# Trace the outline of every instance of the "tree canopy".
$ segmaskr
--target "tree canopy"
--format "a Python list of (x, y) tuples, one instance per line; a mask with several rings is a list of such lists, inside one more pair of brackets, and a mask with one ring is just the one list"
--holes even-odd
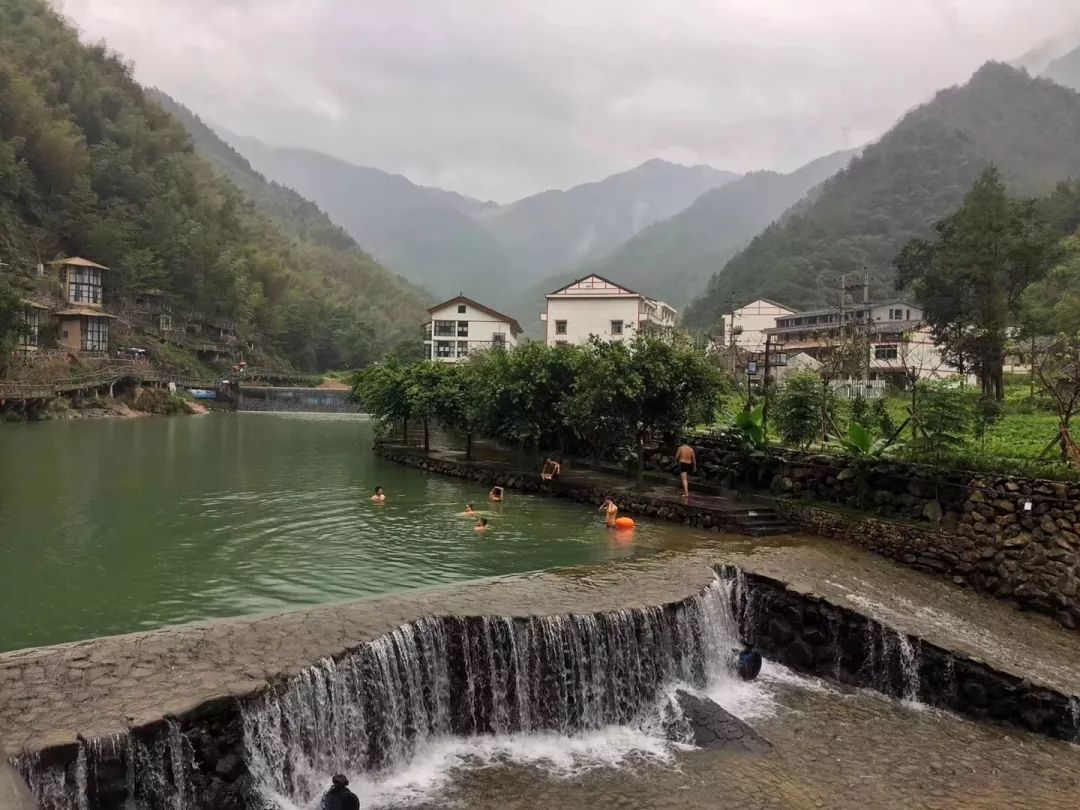
[(1010, 330), (1019, 320), (1022, 297), (1028, 287), (1045, 276), (1050, 267), (1058, 237), (1035, 200), (1009, 199), (998, 170), (992, 166), (984, 170), (958, 210), (934, 225), (934, 240), (914, 239), (905, 246), (895, 261), (898, 285), (909, 286), (924, 307), (924, 317), (947, 356), (957, 367), (975, 369), (982, 378), (984, 393), (992, 392), (997, 400), (1004, 398), (1003, 363)]
[(181, 318), (185, 311), (238, 322), (241, 333), (278, 357), (307, 368), (363, 364), (411, 335), (424, 317), (418, 292), (341, 239), (323, 220), (285, 235), (283, 226), (259, 214), (244, 194), (195, 154), (189, 134), (133, 81), (130, 68), (101, 45), (84, 45), (60, 16), (41, 0), (0, 0), (0, 259), (11, 265), (31, 265), (63, 255), (84, 255), (112, 268), (106, 277), (107, 300), (116, 301), (151, 288), (168, 292)]

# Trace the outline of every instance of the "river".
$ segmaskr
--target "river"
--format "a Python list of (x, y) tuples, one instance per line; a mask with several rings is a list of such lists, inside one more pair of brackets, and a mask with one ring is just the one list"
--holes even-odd
[[(501, 505), (487, 504), (487, 489), (477, 484), (424, 474), (378, 459), (371, 450), (375, 426), (359, 416), (251, 413), (199, 417), (57, 422), (2, 426), (0, 436), (0, 651), (214, 618), (252, 614), (454, 582), (632, 556), (685, 531), (665, 525), (640, 525), (630, 544), (606, 531), (598, 515), (577, 504), (513, 494)], [(473, 531), (473, 521), (458, 515), (470, 500), (488, 516), (492, 529), (484, 535)], [(372, 505), (369, 495), (380, 484), (389, 496), (384, 506)]]

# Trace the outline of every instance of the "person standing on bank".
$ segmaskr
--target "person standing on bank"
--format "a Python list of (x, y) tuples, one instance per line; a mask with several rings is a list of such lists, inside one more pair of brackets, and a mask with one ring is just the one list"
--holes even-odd
[(689, 472), (697, 472), (697, 464), (695, 450), (689, 445), (684, 443), (676, 450), (675, 460), (678, 466), (679, 473), (683, 492), (682, 497), (687, 500), (689, 496)]
[(332, 786), (323, 796), (319, 810), (360, 810), (360, 805), (358, 797), (348, 789), (348, 780), (343, 774), (338, 774), (332, 777)]

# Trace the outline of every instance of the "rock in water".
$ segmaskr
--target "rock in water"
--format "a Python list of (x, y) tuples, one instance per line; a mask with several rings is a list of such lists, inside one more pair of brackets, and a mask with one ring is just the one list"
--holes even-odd
[(771, 744), (748, 725), (709, 699), (680, 690), (677, 694), (677, 700), (682, 710), (694, 744), (700, 748), (736, 750), (748, 752), (763, 752), (771, 749)]

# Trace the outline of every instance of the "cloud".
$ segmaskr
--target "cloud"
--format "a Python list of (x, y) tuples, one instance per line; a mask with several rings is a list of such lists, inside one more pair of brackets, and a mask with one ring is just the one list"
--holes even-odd
[(547, 188), (572, 185), (628, 168), (657, 155), (739, 171), (763, 168), (788, 169), (822, 154), (883, 133), (902, 113), (941, 87), (963, 81), (987, 58), (1010, 59), (1080, 22), (1080, 5), (1073, 0), (805, 0), (548, 0), (475, 0), (394, 2), (387, 0), (64, 0), (63, 9), (89, 39), (103, 39), (135, 64), (137, 78), (165, 90), (209, 120), (268, 142), (308, 147), (481, 197), (507, 200)]

